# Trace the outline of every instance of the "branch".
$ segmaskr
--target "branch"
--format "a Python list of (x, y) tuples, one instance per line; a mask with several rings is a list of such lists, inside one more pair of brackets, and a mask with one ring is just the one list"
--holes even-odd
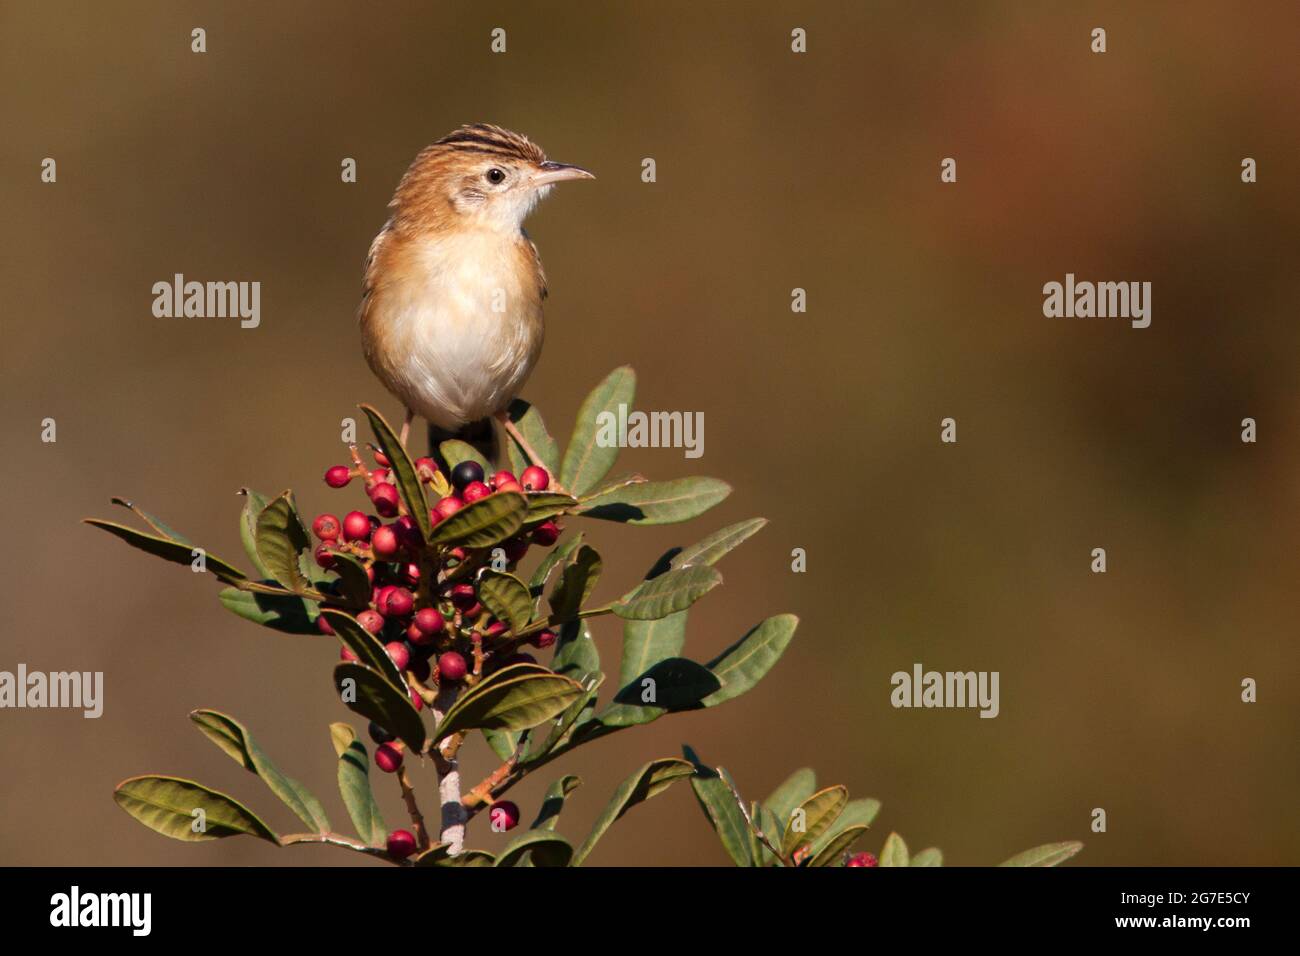
[(430, 845), (424, 819), (418, 807), (413, 790), (410, 784), (406, 768), (404, 765), (398, 769), (397, 778), (405, 805), (413, 826), (415, 838), (420, 849), (427, 849)]

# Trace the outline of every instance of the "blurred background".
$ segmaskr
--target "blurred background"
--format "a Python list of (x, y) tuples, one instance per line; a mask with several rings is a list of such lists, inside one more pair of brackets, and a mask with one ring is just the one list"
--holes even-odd
[[(552, 776), (581, 775), (559, 829), (579, 841), (620, 779), (687, 741), (758, 799), (800, 765), (884, 803), (866, 850), (897, 829), (913, 848), (941, 846), (950, 864), (991, 864), (1046, 840), (1085, 839), (1080, 864), (1295, 864), (1300, 595), (1296, 285), (1300, 230), (1300, 12), (1293, 3), (1022, 3), (85, 3), (5, 1), (0, 7), (0, 201), (6, 526), (0, 669), (105, 671), (106, 713), (0, 710), (0, 862), (11, 864), (350, 864), (361, 858), (323, 847), (282, 851), (248, 838), (188, 846), (145, 831), (112, 803), (115, 782), (141, 772), (177, 773), (236, 795), (283, 829), (293, 816), (189, 725), (189, 709), (212, 706), (241, 718), (281, 767), (319, 793), (337, 824), (344, 820), (327, 723), (351, 718), (332, 693), (333, 640), (276, 636), (222, 610), (214, 581), (159, 562), (79, 523), (127, 495), (218, 554), (240, 560), (237, 489), (295, 490), (306, 514), (349, 507), (319, 476), (341, 457), (338, 422), (364, 400), (400, 415), (364, 364), (355, 319), (363, 259), (397, 181), (417, 150), (463, 122), (491, 121), (529, 134), (556, 159), (591, 167), (597, 182), (559, 188), (528, 223), (551, 278), (546, 351), (526, 391), (562, 442), (584, 394), (616, 364), (636, 366), (639, 409), (704, 412), (705, 457), (670, 449), (626, 451), (616, 467), (657, 477), (715, 474), (736, 488), (725, 504), (687, 526), (640, 529), (585, 523), (607, 566), (597, 597), (617, 595), (666, 549), (755, 514), (772, 524), (720, 566), (727, 583), (692, 610), (686, 654), (705, 661), (765, 616), (791, 610), (803, 620), (791, 649), (762, 686), (722, 709), (672, 717), (589, 745), (512, 792), (527, 820)], [(593, 865), (727, 863), (686, 785), (633, 810), (599, 845)], [(1002, 714), (891, 708), (889, 676), (918, 662), (931, 670), (999, 670)], [(1043, 318), (1041, 287), (1070, 271), (1081, 279), (1153, 282), (1153, 324)], [(180, 272), (190, 279), (261, 281), (262, 323), (153, 317), (151, 285)], [(595, 625), (607, 668), (617, 671), (618, 627)], [(394, 783), (375, 783), (390, 826), (404, 818)], [(469, 778), (491, 769), (484, 746), (466, 755)], [(942, 158), (958, 159), (958, 184), (939, 183)], [(1089, 573), (1092, 548), (1107, 548), (1109, 573)], [(957, 419), (959, 443), (940, 444), (939, 421)], [(1088, 832), (1093, 807), (1108, 811), (1108, 833)], [(1259, 703), (1240, 702), (1243, 677), (1259, 681)], [(42, 158), (57, 159), (57, 185), (39, 181)], [(507, 29), (507, 54), (489, 52), (492, 28)], [(790, 313), (792, 288), (807, 289), (808, 313)], [(1258, 420), (1258, 444), (1239, 441), (1245, 416)], [(57, 444), (40, 443), (42, 418), (57, 419)], [(342, 158), (357, 159), (359, 182), (340, 182)], [(432, 773), (416, 769), (417, 790), (432, 804)], [(1245, 156), (1258, 160), (1258, 184), (1240, 182)], [(207, 53), (190, 53), (192, 28), (207, 29)], [(1104, 56), (1088, 49), (1095, 26), (1109, 32)], [(807, 30), (808, 53), (790, 52), (792, 28)], [(791, 573), (791, 549), (807, 549), (807, 573)], [(479, 831), (471, 844), (496, 850), (506, 838)], [(658, 182), (640, 182), (642, 158), (656, 159)]]

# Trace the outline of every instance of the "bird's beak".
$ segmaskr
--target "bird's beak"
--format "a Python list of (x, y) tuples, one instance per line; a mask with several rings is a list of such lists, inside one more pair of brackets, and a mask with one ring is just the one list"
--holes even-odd
[(595, 175), (582, 167), (556, 162), (547, 161), (538, 165), (537, 169), (530, 178), (530, 186), (537, 187), (567, 180), (594, 179)]

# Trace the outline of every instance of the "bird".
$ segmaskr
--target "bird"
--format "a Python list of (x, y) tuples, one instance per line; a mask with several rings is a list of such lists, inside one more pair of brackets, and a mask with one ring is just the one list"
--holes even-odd
[(540, 357), (544, 336), (543, 303), (549, 292), (538, 250), (522, 227), (526, 218), (558, 182), (596, 178), (586, 168), (547, 160), (545, 152), (527, 137), (493, 124), (465, 124), (420, 151), (401, 179), (389, 204), (389, 218), (369, 247), (358, 316), (364, 354), (370, 369), (406, 409), (400, 440), (404, 446), (416, 414), (428, 421), (433, 453), (444, 438), (460, 437), (487, 451), (491, 462), (497, 446), (493, 421), (497, 421), (535, 465), (542, 462), (508, 417), (507, 408), (520, 392)]

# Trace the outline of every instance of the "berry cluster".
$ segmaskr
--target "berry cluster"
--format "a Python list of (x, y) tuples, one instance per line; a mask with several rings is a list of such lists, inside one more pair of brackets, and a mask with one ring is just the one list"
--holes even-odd
[[(487, 557), (458, 547), (440, 550), (423, 546), (415, 523), (392, 478), (390, 462), (382, 451), (374, 450), (375, 467), (367, 468), (354, 450), (352, 465), (333, 465), (323, 475), (329, 487), (341, 490), (359, 478), (371, 503), (371, 511), (350, 511), (340, 520), (335, 514), (317, 514), (311, 525), (316, 538), (315, 561), (324, 569), (336, 568), (341, 553), (349, 556), (364, 568), (371, 587), (369, 604), (354, 615), (361, 627), (381, 641), (394, 666), (406, 675), (412, 704), (417, 710), (434, 699), (443, 685), (470, 683), (506, 665), (536, 660), (520, 650), (521, 640), (511, 636), (507, 624), (494, 618), (480, 601), (473, 572)], [(550, 484), (550, 475), (542, 467), (528, 466), (519, 478), (505, 469), (487, 477), (478, 462), (464, 461), (453, 467), (448, 483), (430, 457), (413, 462), (418, 479), (439, 497), (428, 512), (431, 525), (438, 525), (468, 505), (497, 493), (544, 491)], [(500, 543), (509, 567), (521, 560), (533, 544), (548, 548), (556, 543), (561, 531), (556, 522), (548, 519)], [(395, 774), (402, 766), (404, 744), (387, 729), (371, 721), (369, 732), (377, 747), (373, 758), (379, 770)], [(518, 807), (507, 801), (492, 805), (490, 817), (496, 830), (507, 830), (518, 824)], [(400, 860), (415, 848), (412, 835), (399, 829), (390, 836), (389, 852)], [(555, 644), (555, 632), (544, 630), (528, 636), (527, 643), (542, 650)], [(355, 662), (357, 655), (344, 643), (339, 657)], [(335, 632), (324, 614), (317, 625), (327, 635)]]

